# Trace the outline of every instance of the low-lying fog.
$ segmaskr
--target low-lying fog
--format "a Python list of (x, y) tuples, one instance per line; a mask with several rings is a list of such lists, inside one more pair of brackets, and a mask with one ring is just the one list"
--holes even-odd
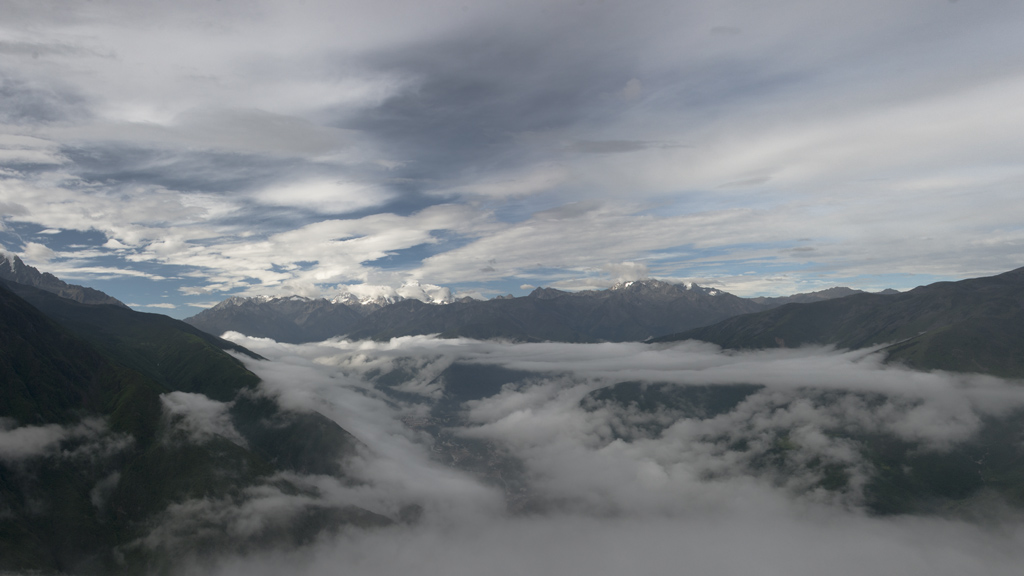
[[(347, 530), (299, 550), (222, 559), (215, 570), (224, 574), (587, 574), (906, 574), (1019, 574), (1024, 561), (1024, 522), (999, 496), (983, 493), (958, 509), (925, 514), (875, 514), (867, 507), (869, 482), (879, 465), (865, 458), (860, 439), (886, 437), (921, 452), (944, 453), (973, 438), (989, 420), (1010, 417), (1024, 406), (1024, 387), (991, 377), (915, 372), (882, 364), (880, 354), (816, 349), (734, 353), (692, 341), (659, 348), (641, 344), (520, 344), (410, 337), (385, 343), (334, 341), (294, 346), (230, 333), (226, 337), (268, 358), (265, 362), (242, 358), (263, 380), (263, 389), (289, 408), (320, 411), (356, 436), (365, 447), (347, 468), (364, 483), (357, 485), (319, 476), (289, 478), (331, 504), (353, 504), (405, 522), (373, 531)], [(240, 509), (202, 503), (170, 513), (167, 529), (151, 538), (172, 537), (198, 516), (213, 515), (243, 535), (313, 497), (288, 495), (269, 487)], [(171, 406), (180, 413), (196, 412), (190, 423), (198, 435), (207, 424), (225, 433), (216, 408), (180, 397)], [(680, 386), (690, 386), (696, 396), (672, 396)]]

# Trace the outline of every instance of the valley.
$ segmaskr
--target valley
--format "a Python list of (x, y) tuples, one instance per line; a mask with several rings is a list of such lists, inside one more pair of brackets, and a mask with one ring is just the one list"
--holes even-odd
[[(212, 571), (223, 561), (271, 553), (288, 556), (328, 541), (408, 530), (417, 533), (462, 517), (542, 524), (562, 517), (647, 519), (653, 513), (679, 523), (698, 510), (733, 510), (733, 498), (823, 514), (976, 524), (1011, 521), (1024, 507), (1024, 399), (1013, 354), (1024, 276), (1017, 270), (999, 276), (928, 286), (900, 294), (851, 294), (764, 306), (704, 288), (647, 281), (604, 292), (572, 294), (541, 290), (525, 298), (431, 304), (409, 299), (377, 307), (353, 323), (325, 301), (290, 299), (230, 302), (226, 331), (217, 336), (161, 315), (138, 313), (116, 303), (83, 303), (58, 294), (81, 294), (65, 284), (42, 287), (4, 280), (3, 428), (0, 432), (3, 569), (92, 574), (173, 572), (185, 566)], [(242, 331), (259, 325), (328, 334), (330, 326), (375, 326), (364, 338), (336, 337), (289, 343)], [(657, 327), (707, 323), (727, 310), (734, 314), (715, 324), (657, 338), (641, 337)]]

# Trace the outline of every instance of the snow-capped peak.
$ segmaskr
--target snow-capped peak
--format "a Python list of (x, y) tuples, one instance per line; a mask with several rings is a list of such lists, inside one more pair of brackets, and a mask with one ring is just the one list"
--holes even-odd
[(253, 296), (249, 297), (245, 296), (231, 296), (226, 299), (217, 305), (217, 307), (240, 306), (250, 302), (265, 302), (269, 300), (269, 297), (265, 296)]
[(623, 281), (618, 282), (609, 289), (614, 290), (622, 290), (630, 288), (638, 289), (639, 288), (654, 288), (672, 285), (663, 281), (651, 278), (646, 278), (648, 279)]
[(701, 286), (693, 282), (685, 282), (677, 284), (660, 280), (648, 278), (649, 279), (638, 280), (622, 281), (615, 284), (609, 289), (614, 290), (624, 290), (628, 289), (637, 290), (641, 289), (665, 291), (663, 290), (675, 291), (681, 289), (687, 291), (698, 291), (711, 296), (716, 296), (724, 293), (719, 290), (714, 288)]
[(241, 306), (250, 303), (262, 304), (279, 301), (302, 302), (311, 300), (306, 297), (297, 295), (285, 296), (276, 296), (260, 294), (251, 296), (230, 296), (215, 307)]
[(418, 282), (411, 282), (400, 285), (397, 289), (386, 285), (355, 284), (338, 286), (338, 292), (331, 302), (349, 305), (374, 306), (383, 306), (407, 299), (413, 299), (432, 304), (446, 304), (454, 301), (450, 288), (429, 284), (422, 284)]

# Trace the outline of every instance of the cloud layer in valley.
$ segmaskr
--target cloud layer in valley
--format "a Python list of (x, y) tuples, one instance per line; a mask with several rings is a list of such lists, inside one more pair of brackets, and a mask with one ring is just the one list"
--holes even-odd
[(188, 2), (142, 10), (130, 2), (64, 3), (5, 1), (0, 45), (0, 245), (49, 272), (102, 289), (122, 300), (184, 316), (229, 294), (328, 294), (347, 284), (399, 285), (411, 281), (445, 285), (465, 294), (522, 293), (520, 286), (601, 287), (614, 283), (623, 262), (637, 264), (656, 277), (693, 279), (742, 295), (800, 293), (841, 283), (872, 290), (994, 273), (1021, 266), (1020, 138), (1024, 117), (1019, 4), (910, 0), (808, 4), (801, 2), (529, 2), (523, 3), (391, 2), (381, 7), (343, 2)]
[[(500, 573), (637, 574), (726, 573), (851, 574), (873, 569), (911, 574), (1016, 573), (1024, 536), (1018, 516), (994, 495), (976, 497), (956, 514), (873, 515), (865, 503), (865, 487), (877, 472), (863, 444), (881, 435), (923, 454), (948, 454), (977, 437), (987, 423), (1024, 410), (1024, 394), (1017, 383), (982, 376), (914, 372), (881, 363), (877, 353), (814, 349), (729, 353), (695, 341), (660, 347), (631, 344), (520, 344), (410, 337), (384, 343), (336, 341), (292, 346), (230, 333), (226, 336), (270, 359), (244, 361), (264, 379), (260, 389), (290, 409), (319, 411), (352, 432), (365, 446), (347, 469), (364, 484), (343, 484), (327, 477), (291, 475), (288, 480), (305, 489), (299, 497), (266, 489), (242, 509), (218, 508), (215, 503), (184, 503), (164, 527), (170, 531), (194, 514), (234, 515), (239, 531), (308, 505), (358, 505), (395, 519), (411, 504), (424, 509), (417, 521), (371, 530), (346, 530), (299, 550), (207, 559), (200, 568), (224, 574), (270, 574), (285, 568), (305, 573), (390, 574), (413, 570), (426, 574)], [(723, 390), (734, 398), (721, 406), (686, 404), (709, 390)], [(622, 402), (621, 390), (667, 394), (655, 410), (634, 395)], [(829, 485), (822, 470), (842, 470), (844, 485)], [(698, 392), (680, 404), (672, 393), (684, 389)], [(466, 388), (457, 374), (472, 374)]]

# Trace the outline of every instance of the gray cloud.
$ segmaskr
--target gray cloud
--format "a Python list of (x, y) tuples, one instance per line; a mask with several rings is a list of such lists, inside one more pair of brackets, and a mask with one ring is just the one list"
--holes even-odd
[(615, 90), (618, 82), (610, 70), (623, 65), (616, 58), (595, 60), (591, 54), (558, 50), (559, 35), (545, 34), (526, 44), (511, 30), (489, 26), (487, 30), (467, 32), (463, 35), (395, 53), (374, 56), (371, 64), (419, 78), (417, 84), (382, 102), (380, 106), (348, 121), (345, 125), (386, 141), (396, 156), (413, 161), (405, 171), (410, 177), (436, 178), (481, 164), (496, 167), (518, 164), (546, 153), (519, 146), (521, 135), (557, 131), (573, 125), (605, 105), (594, 95)]
[(69, 431), (59, 425), (30, 426), (16, 427), (10, 422), (1, 422), (5, 425), (0, 433), (0, 459), (14, 461), (42, 455), (49, 453), (56, 447), (58, 443), (69, 435)]
[(120, 481), (120, 472), (115, 471), (98, 481), (90, 492), (90, 502), (98, 509), (102, 509)]
[[(4, 214), (5, 245), (21, 252), (16, 234), (38, 227), (100, 232), (133, 249), (143, 237), (160, 248), (105, 253), (123, 266), (178, 266), (163, 279), (185, 273), (208, 277), (174, 296), (182, 312), (193, 295), (243, 291), (323, 290), (325, 284), (359, 282), (386, 273), (394, 282), (457, 283), (464, 292), (487, 293), (525, 284), (596, 288), (609, 280), (599, 272), (608, 262), (643, 261), (654, 277), (715, 278), (725, 290), (746, 295), (807, 291), (840, 283), (873, 290), (879, 274), (906, 273), (904, 289), (927, 281), (1000, 272), (1024, 264), (1017, 194), (1020, 132), (1019, 7), (1009, 2), (953, 4), (914, 0), (828, 3), (643, 2), (638, 5), (571, 1), (516, 4), (390, 3), (388, 8), (313, 0), (298, 7), (267, 0), (255, 4), (198, 2), (143, 11), (130, 2), (92, 3), (52, 10), (14, 1), (5, 8), (0, 117), (5, 135), (48, 141), (48, 146), (2, 148), (0, 203), (18, 211)], [(239, 245), (283, 231), (303, 240), (327, 218), (357, 218), (387, 211), (404, 218), (443, 202), (469, 207), (453, 222), (401, 221), (421, 243), (394, 242), (395, 230), (377, 231), (363, 242), (382, 247), (353, 262), (288, 258), (300, 245), (281, 246), (274, 261), (238, 263)], [(221, 207), (189, 221), (155, 218), (154, 197), (190, 196)], [(537, 222), (552, 211), (584, 201), (607, 207), (551, 223)], [(815, 253), (783, 252), (796, 238), (813, 238)], [(402, 267), (381, 271), (378, 260), (401, 251)], [(59, 261), (71, 268), (97, 267), (97, 256)], [(165, 280), (152, 283), (152, 291), (177, 293)], [(498, 253), (503, 265), (479, 271)], [(117, 196), (118, 210), (105, 209), (106, 200)]]
[(133, 441), (131, 437), (110, 433), (104, 420), (95, 418), (86, 419), (76, 424), (64, 426), (56, 424), (50, 424), (39, 426), (17, 426), (15, 422), (8, 418), (0, 418), (0, 461), (11, 463), (38, 458), (63, 458), (95, 460), (108, 458), (130, 447)]
[(46, 83), (29, 81), (5, 75), (0, 69), (0, 123), (17, 125), (21, 124), (36, 125), (72, 120), (83, 120), (89, 116), (86, 98), (62, 83)]
[(232, 404), (215, 401), (202, 394), (177, 391), (163, 394), (159, 397), (164, 411), (174, 427), (185, 432), (192, 443), (203, 443), (215, 437), (221, 437), (242, 446), (246, 445), (245, 441), (233, 426), (228, 411)]
[[(393, 517), (405, 505), (416, 502), (427, 509), (419, 524), (326, 536), (315, 545), (298, 551), (229, 555), (190, 570), (221, 574), (322, 573), (389, 574), (412, 570), (427, 574), (479, 573), (500, 568), (509, 574), (564, 573), (570, 574), (677, 573), (682, 569), (708, 574), (773, 571), (795, 574), (860, 574), (866, 569), (914, 574), (1015, 573), (1021, 561), (1019, 519), (999, 503), (974, 502), (982, 522), (926, 516), (871, 517), (862, 511), (861, 490), (873, 470), (858, 448), (858, 435), (887, 434), (925, 450), (943, 452), (973, 437), (984, 419), (1024, 407), (1024, 397), (1014, 383), (972, 376), (912, 372), (880, 365), (873, 354), (816, 349), (731, 354), (696, 342), (661, 348), (628, 344), (587, 345), (517, 344), (411, 337), (381, 343), (333, 341), (296, 346), (228, 334), (271, 361), (246, 361), (263, 379), (262, 389), (290, 408), (320, 411), (356, 434), (368, 448), (349, 467), (366, 485), (344, 485), (330, 478), (288, 475), (301, 494), (288, 496), (268, 487), (255, 489), (243, 507), (196, 500), (170, 510), (163, 526), (149, 537), (148, 546), (168, 546), (206, 526), (224, 522), (244, 536), (310, 506), (360, 505)], [(505, 386), (496, 395), (464, 403), (449, 433), (502, 446), (523, 466), (523, 476), (540, 507), (528, 514), (508, 513), (499, 502), (500, 489), (476, 473), (438, 462), (439, 440), (420, 426), (447, 388), (441, 374), (455, 363), (511, 367), (532, 374)], [(727, 411), (701, 418), (667, 403), (660, 412), (643, 412), (633, 405), (582, 401), (628, 376), (632, 380), (678, 383), (659, 386), (746, 382), (761, 385)], [(821, 465), (845, 470), (848, 486), (839, 492), (821, 489)], [(373, 379), (396, 370), (408, 376), (397, 396)]]
[[(176, 553), (223, 540), (230, 542), (244, 542), (282, 525), (286, 525), (307, 509), (320, 505), (314, 495), (304, 494), (287, 494), (271, 484), (246, 488), (242, 497), (218, 499), (192, 499), (170, 505), (155, 521), (156, 527), (143, 537), (126, 545), (125, 549), (139, 548)], [(186, 556), (180, 556), (181, 562), (185, 561)]]
[(827, 572), (841, 576), (895, 570), (908, 575), (944, 574), (955, 575), (969, 569), (989, 574), (1017, 574), (1019, 555), (1012, 547), (1021, 544), (1019, 533), (998, 536), (965, 524), (909, 519), (883, 520), (854, 516), (840, 518), (776, 510), (739, 515), (694, 514), (691, 518), (608, 519), (603, 521), (573, 515), (542, 519), (515, 519), (485, 524), (469, 524), (429, 530), (405, 528), (350, 535), (324, 543), (311, 554), (265, 555), (225, 562), (216, 573), (227, 575), (274, 574), (283, 570), (303, 574), (334, 574), (342, 566), (349, 575), (381, 575), (413, 572), (432, 575), (500, 572), (512, 575), (551, 573), (574, 575), (648, 574), (652, 575), (690, 573), (714, 575), (761, 573), (782, 573), (803, 576)]
[(188, 151), (152, 147), (146, 144), (104, 143), (90, 144), (87, 148), (67, 147), (62, 151), (74, 164), (74, 170), (79, 178), (111, 188), (129, 185), (155, 185), (182, 192), (237, 192), (261, 187), (280, 180), (283, 173), (292, 173), (306, 162), (290, 158), (274, 158), (239, 150), (225, 151), (212, 150)]
[(586, 154), (611, 154), (635, 152), (651, 148), (674, 148), (684, 146), (678, 144), (655, 142), (623, 140), (607, 140), (603, 141), (586, 141), (578, 142), (568, 147), (569, 150)]

